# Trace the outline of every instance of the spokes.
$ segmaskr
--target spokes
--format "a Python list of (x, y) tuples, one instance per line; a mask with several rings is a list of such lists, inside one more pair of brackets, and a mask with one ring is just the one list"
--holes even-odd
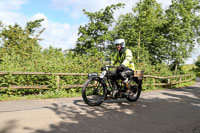
[(103, 99), (103, 87), (101, 83), (97, 81), (90, 81), (87, 86), (86, 91), (86, 96), (89, 101), (93, 103), (96, 102), (104, 100)]
[(136, 82), (132, 81), (128, 84), (130, 84), (130, 88), (131, 92), (129, 95), (131, 97), (135, 97), (133, 96), (137, 95), (138, 91), (138, 84), (137, 86)]
[(131, 88), (132, 94), (130, 94), (127, 98), (128, 101), (133, 102), (137, 101), (137, 100), (139, 97), (141, 92), (141, 88), (139, 87), (142, 87), (138, 84), (137, 80), (135, 81), (136, 80), (131, 80), (129, 84), (130, 84)]
[(138, 85), (133, 81), (129, 84), (131, 85), (131, 90), (133, 93), (137, 93), (138, 89)]

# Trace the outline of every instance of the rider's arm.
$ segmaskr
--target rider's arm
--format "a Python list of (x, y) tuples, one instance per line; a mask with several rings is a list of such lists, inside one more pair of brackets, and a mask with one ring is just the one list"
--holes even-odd
[(132, 60), (132, 54), (131, 50), (127, 49), (125, 53), (125, 57), (126, 55), (125, 59), (122, 64), (126, 67), (128, 67), (129, 64)]
[(114, 57), (111, 62), (112, 67), (113, 66), (117, 64), (117, 52), (114, 56)]

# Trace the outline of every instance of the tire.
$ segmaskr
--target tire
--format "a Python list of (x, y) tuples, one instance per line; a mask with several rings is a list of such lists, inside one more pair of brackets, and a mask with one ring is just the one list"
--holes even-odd
[(135, 79), (131, 79), (130, 83), (129, 83), (131, 86), (131, 91), (132, 91), (134, 95), (130, 95), (125, 98), (130, 102), (135, 102), (139, 99), (142, 89), (142, 81), (139, 81), (136, 77)]
[(106, 87), (101, 79), (97, 78), (91, 78), (93, 79), (88, 79), (84, 84), (82, 90), (82, 97), (86, 104), (90, 105), (91, 106), (99, 106), (104, 100), (106, 96)]

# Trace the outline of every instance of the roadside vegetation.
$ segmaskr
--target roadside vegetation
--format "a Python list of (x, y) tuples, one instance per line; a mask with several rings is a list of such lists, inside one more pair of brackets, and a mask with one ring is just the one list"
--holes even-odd
[[(144, 70), (144, 75), (170, 76), (184, 74), (192, 74), (200, 76), (200, 58), (198, 58), (195, 64), (189, 65), (184, 65), (185, 60), (189, 58), (194, 50), (195, 43), (200, 43), (200, 4), (199, 0), (172, 0), (172, 4), (167, 9), (163, 9), (161, 5), (154, 0), (141, 0), (135, 5), (133, 5), (132, 12), (125, 14), (121, 14), (115, 21), (114, 16), (115, 11), (124, 8), (124, 4), (120, 3), (115, 5), (108, 6), (96, 12), (88, 12), (84, 9), (83, 11), (90, 21), (83, 26), (79, 26), (79, 36), (76, 42), (76, 47), (73, 49), (64, 50), (60, 48), (55, 48), (51, 47), (43, 49), (40, 44), (41, 39), (40, 36), (45, 29), (42, 26), (43, 19), (27, 22), (26, 26), (23, 27), (17, 24), (13, 25), (7, 25), (3, 24), (3, 19), (0, 23), (0, 71), (14, 72), (18, 71), (23, 72), (35, 72), (70, 73), (80, 73), (99, 72), (102, 65), (102, 59), (111, 58), (116, 48), (112, 45), (114, 40), (118, 38), (124, 38), (126, 41), (126, 46), (131, 49), (134, 57), (134, 61), (137, 69)], [(11, 85), (46, 85), (52, 89), (48, 90), (28, 90), (22, 89), (18, 90), (2, 89), (0, 91), (0, 101), (5, 100), (33, 99), (48, 98), (79, 96), (81, 88), (66, 90), (62, 89), (58, 90), (55, 89), (55, 76), (27, 76), (23, 75), (19, 76), (10, 75), (0, 76), (0, 87), (7, 87)], [(83, 84), (87, 77), (63, 76), (61, 79), (61, 85), (72, 84)], [(185, 83), (183, 84), (176, 87), (192, 84)], [(145, 90), (153, 89), (150, 87)]]

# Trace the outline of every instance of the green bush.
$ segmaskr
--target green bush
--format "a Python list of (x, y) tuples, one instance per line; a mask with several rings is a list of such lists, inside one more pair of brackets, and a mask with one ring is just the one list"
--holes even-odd
[[(85, 55), (78, 55), (71, 52), (64, 52), (60, 49), (56, 49), (51, 47), (50, 48), (40, 51), (33, 52), (31, 58), (25, 58), (21, 55), (17, 54), (14, 52), (11, 54), (5, 54), (2, 58), (1, 66), (0, 71), (6, 71), (11, 73), (0, 77), (0, 87), (8, 87), (13, 85), (22, 86), (28, 86), (43, 85), (47, 86), (52, 89), (48, 91), (44, 90), (37, 90), (33, 89), (29, 90), (24, 89), (16, 90), (11, 90), (7, 89), (0, 92), (1, 96), (6, 93), (9, 96), (19, 95), (23, 96), (35, 94), (34, 95), (48, 94), (50, 98), (53, 93), (57, 94), (56, 93), (56, 79), (55, 75), (12, 75), (11, 72), (39, 72), (62, 73), (85, 73), (96, 72), (101, 73), (100, 69), (105, 61), (105, 57), (101, 53), (95, 52), (97, 53), (92, 53)], [(158, 63), (155, 65), (151, 65), (147, 58), (144, 59), (148, 52), (144, 53), (146, 54), (141, 54), (141, 58), (144, 58), (139, 60), (134, 55), (134, 59), (136, 70), (143, 70), (145, 75), (152, 75), (164, 77), (165, 76), (170, 76), (174, 74), (167, 65), (163, 63)], [(86, 80), (86, 76), (60, 76), (60, 86), (67, 85), (79, 84), (83, 84)], [(145, 89), (152, 89), (154, 88), (152, 79), (148, 78), (143, 81), (147, 84), (151, 85), (143, 88)], [(67, 92), (72, 95), (76, 95), (76, 94), (80, 93), (81, 88), (76, 88), (78, 89), (73, 89)], [(156, 83), (166, 83), (166, 80), (161, 80)], [(135, 49), (131, 49), (135, 54), (137, 53)], [(182, 73), (186, 73), (183, 68)], [(99, 58), (103, 58), (103, 61)]]

